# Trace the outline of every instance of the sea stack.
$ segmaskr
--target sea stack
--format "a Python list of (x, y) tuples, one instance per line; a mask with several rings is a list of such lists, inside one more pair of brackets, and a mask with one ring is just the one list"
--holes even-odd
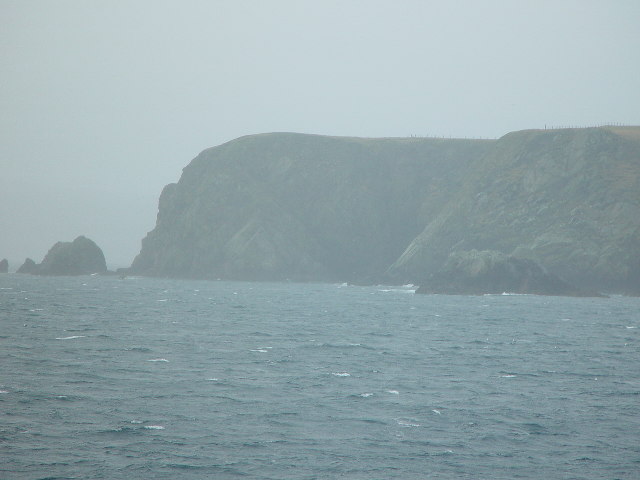
[(91, 240), (83, 236), (79, 236), (72, 242), (58, 242), (50, 249), (41, 263), (36, 265), (32, 259), (27, 259), (17, 272), (41, 275), (59, 275), (64, 276), (83, 275), (95, 273), (107, 273), (105, 257), (101, 249)]
[(17, 271), (17, 273), (24, 274), (36, 274), (38, 269), (38, 266), (33, 259), (29, 258), (26, 258), (24, 263), (22, 265)]

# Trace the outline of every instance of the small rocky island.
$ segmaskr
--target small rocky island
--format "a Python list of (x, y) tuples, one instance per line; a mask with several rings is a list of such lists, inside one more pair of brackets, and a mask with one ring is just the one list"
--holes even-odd
[(91, 240), (83, 236), (79, 236), (72, 242), (58, 242), (50, 249), (41, 263), (37, 265), (32, 259), (27, 258), (23, 265), (18, 269), (17, 273), (33, 274), (35, 275), (66, 276), (83, 275), (97, 273), (107, 273), (106, 261), (102, 250)]
[(426, 294), (445, 294), (476, 295), (509, 293), (566, 296), (600, 296), (599, 294), (582, 290), (571, 285), (548, 271), (536, 261), (524, 258), (519, 258), (496, 251), (487, 250), (479, 251), (474, 249), (470, 251), (458, 251), (451, 254), (441, 269), (432, 275), (416, 292)]
[(7, 259), (2, 259), (0, 262), (0, 273), (8, 273), (9, 264)]

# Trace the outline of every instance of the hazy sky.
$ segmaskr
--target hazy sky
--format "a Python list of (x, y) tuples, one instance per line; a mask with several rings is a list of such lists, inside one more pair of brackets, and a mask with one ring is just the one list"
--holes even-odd
[(640, 1), (567, 1), (257, 0), (251, 1), (139, 0), (0, 0), (0, 258), (8, 257), (13, 271), (28, 255), (39, 263), (54, 242), (86, 234), (102, 247), (110, 267), (128, 266), (139, 250), (142, 237), (154, 227), (158, 195), (165, 184), (178, 180), (183, 167), (202, 150), (246, 134), (283, 131), (355, 136), (434, 135), (460, 137), (498, 137), (510, 131), (551, 125), (640, 124)]

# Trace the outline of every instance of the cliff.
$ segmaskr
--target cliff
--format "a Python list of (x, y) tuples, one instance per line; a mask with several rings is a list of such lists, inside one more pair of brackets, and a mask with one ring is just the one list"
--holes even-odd
[(551, 272), (580, 287), (609, 292), (639, 293), (640, 287), (640, 128), (630, 129), (591, 128), (542, 131), (537, 130), (511, 133), (500, 139), (468, 175), (464, 186), (412, 242), (388, 271), (389, 277), (397, 281), (411, 280), (418, 283), (442, 266), (451, 253), (461, 250), (495, 250), (521, 258), (531, 259), (543, 265)]
[(515, 258), (532, 260), (554, 275), (580, 287), (609, 292), (640, 293), (640, 127), (515, 131), (496, 141), (407, 138), (368, 139), (282, 133), (247, 136), (204, 151), (185, 168), (179, 182), (166, 186), (160, 198), (156, 227), (142, 240), (142, 248), (129, 270), (135, 274), (176, 277), (269, 280), (423, 283), (443, 267), (452, 252), (493, 250)]
[(142, 241), (142, 249), (130, 268), (133, 273), (148, 275), (263, 280), (376, 281), (412, 240), (443, 207), (452, 192), (462, 188), (459, 172), (465, 171), (487, 151), (492, 141), (424, 139), (364, 139), (281, 133), (248, 136), (204, 151), (185, 168), (179, 182), (166, 186), (160, 198), (156, 228)]
[(27, 259), (23, 265), (18, 269), (18, 273), (23, 273), (39, 275), (61, 275), (66, 276), (92, 274), (95, 273), (107, 273), (105, 258), (103, 252), (93, 241), (83, 236), (79, 236), (72, 242), (58, 242), (50, 249), (41, 263), (37, 265), (32, 259)]

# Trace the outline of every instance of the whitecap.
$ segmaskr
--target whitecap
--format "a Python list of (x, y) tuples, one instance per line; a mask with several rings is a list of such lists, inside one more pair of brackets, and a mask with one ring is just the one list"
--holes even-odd
[(379, 292), (388, 293), (388, 292), (407, 293), (415, 293), (416, 289), (393, 288), (388, 288), (386, 289), (378, 289)]
[(164, 430), (165, 428), (164, 426), (158, 425), (145, 425), (144, 427), (145, 429), (154, 430)]
[(397, 424), (403, 427), (420, 427), (421, 425), (419, 424), (404, 420), (398, 419), (396, 419)]
[(441, 415), (441, 412), (440, 411), (436, 409), (432, 409), (432, 412), (438, 415)]
[(155, 359), (150, 359), (146, 361), (153, 362), (168, 362), (170, 361), (164, 358), (157, 358)]
[(501, 375), (501, 378), (513, 378), (517, 376), (512, 374), (507, 374), (505, 375)]
[(626, 326), (626, 329), (634, 329), (638, 327), (635, 326)]
[(61, 337), (56, 337), (56, 340), (64, 340), (80, 338), (84, 338), (87, 336), (81, 335), (73, 335), (75, 336)]
[(142, 424), (143, 422), (139, 420), (131, 420), (130, 423), (133, 424)]
[(217, 378), (207, 378), (207, 381), (219, 381), (219, 379)]
[(167, 299), (159, 299), (155, 301), (159, 302), (166, 302), (169, 300)]
[(0, 394), (6, 394), (10, 392), (6, 390), (0, 390)]
[(264, 349), (253, 349), (249, 351), (253, 352), (266, 353), (268, 352), (268, 351)]
[(332, 375), (339, 377), (347, 377), (352, 376), (349, 373), (345, 372), (332, 372)]
[(387, 390), (386, 392), (390, 394), (399, 395), (399, 391), (395, 390)]
[(363, 393), (358, 395), (363, 398), (367, 398), (374, 395), (372, 394), (374, 393)]

